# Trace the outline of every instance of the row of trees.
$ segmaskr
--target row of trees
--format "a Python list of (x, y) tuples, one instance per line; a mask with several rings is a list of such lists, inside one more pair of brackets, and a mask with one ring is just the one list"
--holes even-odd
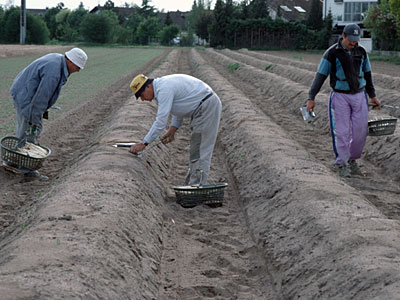
[[(191, 11), (185, 15), (187, 34), (181, 34), (181, 45), (192, 45), (194, 34), (207, 41), (213, 46), (228, 47), (275, 47), (308, 48), (326, 48), (331, 34), (332, 19), (322, 20), (322, 8), (319, 0), (311, 0), (311, 10), (308, 19), (292, 22), (282, 21), (279, 10), (277, 20), (272, 20), (269, 15), (268, 0), (241, 0), (240, 2), (231, 0), (216, 0), (215, 6), (211, 10), (211, 0), (194, 0)], [(136, 44), (146, 44), (155, 39), (166, 45), (179, 34), (181, 28), (173, 24), (168, 13), (165, 21), (161, 22), (156, 8), (151, 5), (151, 0), (142, 0), (142, 6), (126, 4), (126, 8), (132, 9), (132, 13), (128, 17), (124, 17), (120, 14), (112, 1), (108, 0), (104, 5), (100, 13), (93, 14), (88, 12), (81, 3), (77, 9), (71, 10), (64, 8), (64, 4), (60, 3), (55, 7), (48, 9), (43, 17), (27, 14), (27, 43), (45, 44), (51, 40), (65, 42), (82, 42)], [(19, 42), (19, 7), (12, 7), (5, 10), (0, 7), (0, 42), (15, 43)], [(274, 42), (269, 42), (271, 35)]]
[[(78, 8), (72, 11), (68, 9), (64, 8), (64, 4), (60, 3), (55, 7), (48, 9), (43, 17), (27, 12), (27, 30), (26, 43), (43, 44), (48, 43), (50, 40), (64, 42), (83, 42), (106, 43), (135, 44), (148, 44), (152, 39), (158, 38), (162, 44), (168, 45), (172, 38), (176, 37), (180, 31), (180, 27), (173, 24), (168, 16), (163, 25), (157, 15), (157, 10), (149, 4), (151, 0), (143, 0), (142, 6), (134, 5), (132, 14), (126, 18), (119, 16), (113, 2), (109, 0), (104, 5), (104, 10), (97, 14), (92, 14), (84, 8), (82, 1)], [(5, 10), (0, 6), (0, 42), (5, 43), (15, 43), (19, 42), (19, 29), (20, 7), (11, 7)], [(125, 8), (129, 8), (128, 4)]]
[[(208, 33), (211, 46), (234, 47), (267, 47), (304, 49), (317, 48), (323, 49), (327, 47), (332, 33), (332, 18), (330, 14), (324, 22), (322, 19), (322, 7), (319, 0), (311, 0), (311, 10), (307, 20), (302, 20), (302, 15), (299, 20), (289, 22), (285, 21), (281, 18), (279, 8), (277, 14), (277, 18), (273, 20), (269, 15), (268, 0), (253, 0), (251, 1), (243, 0), (237, 4), (231, 0), (217, 0), (213, 12), (205, 12), (200, 15), (196, 28), (196, 33), (203, 38), (207, 38), (203, 33)], [(201, 30), (199, 24), (206, 24), (210, 24), (207, 31)]]

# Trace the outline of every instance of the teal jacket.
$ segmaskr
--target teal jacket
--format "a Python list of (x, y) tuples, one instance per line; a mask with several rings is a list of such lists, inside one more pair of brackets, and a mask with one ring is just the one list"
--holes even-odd
[(374, 85), (372, 81), (371, 68), (370, 62), (366, 51), (363, 46), (357, 45), (349, 51), (343, 47), (341, 37), (338, 42), (330, 47), (324, 54), (321, 60), (312, 84), (309, 91), (309, 99), (314, 99), (328, 76), (330, 76), (330, 85), (333, 90), (340, 93), (355, 94), (365, 90), (371, 98), (376, 97)]

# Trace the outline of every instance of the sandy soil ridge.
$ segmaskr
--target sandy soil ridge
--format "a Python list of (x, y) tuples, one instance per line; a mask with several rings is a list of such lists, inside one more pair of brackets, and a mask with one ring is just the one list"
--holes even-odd
[[(158, 107), (132, 99), (126, 90), (130, 78), (124, 79), (110, 91), (119, 104), (113, 112), (107, 104), (110, 94), (100, 95), (96, 106), (86, 106), (79, 115), (53, 124), (54, 133), (45, 132), (43, 144), (60, 143), (54, 146), (58, 152), (49, 163), (49, 175), (55, 177), (50, 184), (25, 182), (0, 171), (8, 193), (2, 195), (1, 201), (6, 220), (0, 243), (0, 294), (6, 299), (272, 299), (399, 299), (399, 226), (398, 183), (378, 174), (393, 167), (385, 161), (391, 157), (395, 166), (400, 163), (396, 153), (397, 134), (367, 145), (371, 155), (377, 155), (381, 170), (373, 159), (362, 163), (368, 173), (366, 177), (341, 180), (332, 169), (326, 116), (321, 112), (313, 126), (308, 126), (300, 119), (298, 109), (303, 104), (307, 90), (305, 84), (291, 80), (255, 67), (250, 57), (233, 59), (228, 52), (191, 50), (189, 58), (183, 50), (170, 53), (163, 64), (149, 75), (155, 77), (177, 72), (191, 73), (209, 83), (219, 95), (223, 103), (221, 126), (211, 174), (213, 180), (229, 182), (224, 205), (218, 208), (203, 206), (185, 210), (176, 204), (170, 186), (181, 183), (186, 173), (188, 145), (188, 129), (180, 131), (174, 144), (156, 146), (139, 158), (133, 156), (124, 149), (115, 149), (109, 145), (116, 141), (139, 141), (151, 126)], [(55, 138), (73, 124), (72, 131), (80, 133), (78, 138), (67, 134), (63, 142)], [(382, 147), (382, 141), (388, 144), (379, 158), (372, 146)], [(237, 71), (229, 71), (228, 66), (237, 62), (241, 65)], [(95, 118), (105, 120), (88, 128)], [(14, 203), (19, 203), (23, 209), (11, 210)], [(280, 62), (296, 66), (289, 58)], [(322, 99), (317, 105), (325, 107)], [(148, 73), (149, 67), (139, 71)]]

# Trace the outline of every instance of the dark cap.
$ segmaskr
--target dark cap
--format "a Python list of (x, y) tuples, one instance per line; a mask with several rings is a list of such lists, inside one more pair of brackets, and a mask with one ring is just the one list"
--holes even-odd
[(350, 41), (357, 42), (361, 41), (360, 40), (361, 29), (360, 28), (357, 24), (347, 24), (344, 28), (343, 33), (348, 37)]

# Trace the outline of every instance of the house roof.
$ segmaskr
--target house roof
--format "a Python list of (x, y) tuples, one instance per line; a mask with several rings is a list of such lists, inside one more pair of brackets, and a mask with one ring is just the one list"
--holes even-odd
[[(189, 12), (182, 12), (178, 10), (179, 11), (170, 11), (169, 13), (172, 23), (178, 25), (182, 30), (186, 30), (185, 17), (188, 13)], [(164, 23), (167, 17), (167, 13), (165, 13), (161, 12), (163, 13), (158, 13), (159, 18), (162, 23)]]
[(278, 11), (278, 6), (282, 18), (289, 21), (295, 21), (295, 20), (299, 21), (307, 19), (310, 11), (311, 5), (311, 0), (270, 0), (269, 5), (270, 9), (273, 10), (274, 18), (275, 18)]
[(48, 9), (48, 8), (44, 9), (27, 9), (27, 12), (30, 12), (31, 14), (44, 16), (46, 13)]
[[(113, 11), (120, 17), (127, 18), (133, 13), (135, 13), (135, 8), (131, 7), (115, 7), (111, 10)], [(100, 13), (103, 9), (104, 11), (104, 6), (101, 6), (99, 5), (95, 7), (88, 13)]]

